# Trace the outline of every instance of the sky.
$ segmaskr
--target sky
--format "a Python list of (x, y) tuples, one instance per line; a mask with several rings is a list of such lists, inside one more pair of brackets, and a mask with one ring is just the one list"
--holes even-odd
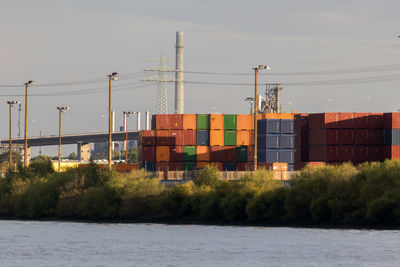
[[(259, 90), (262, 94), (266, 83), (282, 83), (282, 106), (287, 111), (310, 112), (390, 112), (400, 110), (400, 37), (399, 0), (348, 0), (258, 1), (216, 0), (212, 1), (174, 0), (165, 1), (145, 0), (68, 0), (0, 0), (0, 122), (0, 139), (8, 139), (8, 100), (24, 101), (24, 82), (34, 79), (35, 85), (29, 88), (28, 119), (28, 136), (58, 135), (58, 115), (56, 107), (62, 105), (71, 107), (63, 116), (63, 133), (79, 133), (107, 131), (107, 75), (113, 72), (120, 72), (120, 80), (113, 82), (112, 108), (116, 110), (116, 127), (122, 126), (122, 114), (124, 110), (156, 113), (156, 84), (140, 80), (157, 75), (143, 69), (158, 67), (157, 59), (163, 54), (170, 60), (169, 67), (174, 68), (176, 31), (184, 31), (185, 108), (185, 113), (248, 113), (250, 107), (244, 98), (253, 96), (254, 76), (252, 68), (261, 64), (271, 66), (269, 71), (259, 72)], [(171, 114), (174, 110), (174, 83), (169, 83), (168, 87), (168, 109)], [(13, 136), (17, 135), (18, 110), (13, 110)], [(56, 155), (56, 147), (43, 148), (44, 153)], [(75, 146), (64, 146), (63, 155), (76, 150)], [(207, 72), (212, 74), (201, 74), (195, 72)], [(131, 118), (130, 126), (136, 123)], [(33, 149), (33, 156), (39, 149)]]

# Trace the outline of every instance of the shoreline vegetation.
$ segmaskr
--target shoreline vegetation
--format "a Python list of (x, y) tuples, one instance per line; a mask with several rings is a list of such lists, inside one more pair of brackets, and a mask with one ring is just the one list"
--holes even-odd
[(51, 159), (47, 157), (37, 157), (26, 169), (20, 165), (13, 171), (9, 171), (0, 181), (0, 219), (44, 220), (91, 222), (192, 224), (248, 226), (297, 227), (317, 228), (400, 229), (400, 160), (388, 160), (381, 162), (366, 163), (356, 166), (349, 164), (320, 166), (312, 169), (305, 168), (293, 177), (289, 186), (284, 186), (282, 182), (273, 179), (273, 172), (263, 169), (256, 171), (254, 175), (249, 173), (237, 181), (224, 181), (219, 179), (217, 169), (209, 166), (201, 170), (194, 180), (172, 186), (167, 188), (149, 173), (141, 170), (125, 174), (120, 174), (106, 168), (99, 168), (94, 164), (84, 168), (72, 168), (57, 174), (52, 167)]

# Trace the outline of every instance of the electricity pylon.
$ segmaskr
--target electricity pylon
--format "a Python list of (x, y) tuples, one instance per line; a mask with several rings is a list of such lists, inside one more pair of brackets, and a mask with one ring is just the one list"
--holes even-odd
[(266, 84), (266, 90), (265, 99), (262, 100), (261, 109), (262, 113), (281, 113), (280, 96), (280, 91), (284, 90), (283, 89), (280, 85), (281, 84)]

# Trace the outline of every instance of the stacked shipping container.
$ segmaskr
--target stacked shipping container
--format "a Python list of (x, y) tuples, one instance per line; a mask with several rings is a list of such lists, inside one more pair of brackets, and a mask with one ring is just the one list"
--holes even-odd
[(384, 154), (385, 158), (390, 159), (399, 159), (400, 157), (400, 113), (396, 112), (397, 113), (384, 113), (383, 121), (384, 129)]

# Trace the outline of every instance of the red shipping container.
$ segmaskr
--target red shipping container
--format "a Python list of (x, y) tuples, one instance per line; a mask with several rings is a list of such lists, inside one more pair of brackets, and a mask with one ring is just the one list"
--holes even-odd
[(354, 132), (354, 143), (357, 144), (367, 144), (369, 143), (368, 134), (368, 129), (355, 129)]
[(170, 116), (169, 114), (170, 128), (171, 129), (178, 130), (182, 130), (183, 128), (183, 114), (171, 114)]
[(299, 114), (295, 114), (294, 117), (294, 124), (295, 130), (297, 129), (308, 128), (308, 115), (310, 114), (305, 113), (301, 113)]
[(372, 129), (373, 128), (377, 129), (378, 128), (383, 128), (383, 113), (369, 113), (368, 120), (368, 128)]
[(300, 146), (295, 146), (295, 162), (301, 162), (302, 160), (301, 154), (302, 150), (302, 147)]
[(384, 159), (400, 159), (400, 146), (385, 146), (384, 149)]
[(309, 149), (309, 160), (312, 161), (324, 161), (322, 162), (331, 161), (338, 161), (339, 159), (339, 151), (338, 146), (310, 146)]
[(309, 114), (308, 119), (309, 117), (309, 128), (311, 129), (332, 128), (340, 128), (340, 123), (339, 125), (340, 118), (339, 113), (319, 113), (315, 114)]
[(221, 162), (224, 161), (224, 155), (223, 146), (213, 146), (211, 147), (210, 148), (210, 157), (211, 161), (217, 162)]
[(339, 134), (339, 130), (337, 129), (310, 129), (309, 132), (309, 136), (308, 141), (309, 139), (309, 145), (328, 145), (333, 144), (331, 145), (336, 145), (340, 144)]
[(169, 171), (169, 163), (167, 162), (157, 162), (156, 165), (156, 171)]
[(170, 145), (170, 139), (169, 130), (156, 130), (156, 145), (159, 146), (166, 146)]
[(142, 151), (141, 153), (142, 161), (150, 162), (154, 162), (155, 160), (155, 146), (142, 146)]
[(143, 130), (141, 131), (140, 132), (140, 139), (139, 141), (140, 145), (150, 146), (154, 146), (156, 143), (155, 138), (155, 131), (153, 130)]
[(351, 129), (354, 128), (354, 113), (350, 113), (345, 112), (341, 113), (340, 114), (340, 127), (343, 128)]
[(183, 138), (183, 131), (181, 130), (170, 130), (170, 145), (174, 146), (172, 145), (180, 146), (184, 145)]
[(182, 162), (169, 162), (169, 170), (172, 171), (181, 171), (182, 169), (182, 164), (183, 166)]
[(179, 162), (183, 161), (183, 150), (182, 146), (171, 146), (170, 149), (170, 161)]
[(360, 129), (365, 128), (363, 129), (368, 128), (368, 119), (369, 113), (354, 113), (354, 128)]
[(368, 149), (368, 161), (382, 161), (384, 156), (383, 146), (369, 146)]
[(183, 130), (183, 145), (187, 146), (190, 145), (197, 145), (196, 134), (196, 130)]
[(373, 145), (382, 145), (383, 143), (383, 134), (382, 129), (369, 129), (368, 134), (368, 144)]
[(396, 129), (400, 129), (400, 112), (395, 112), (391, 113), (384, 113), (383, 118), (383, 122), (384, 128)]
[(340, 132), (340, 143), (343, 144), (354, 144), (354, 131), (351, 129), (341, 129)]
[(152, 116), (152, 129), (155, 130), (161, 129), (168, 130), (170, 127), (169, 115), (167, 114), (156, 114)]
[(234, 146), (224, 146), (223, 151), (223, 162), (236, 162), (236, 147)]
[(368, 159), (368, 147), (366, 146), (354, 146), (354, 161), (359, 162), (367, 161)]
[(339, 161), (352, 161), (353, 159), (353, 146), (340, 146), (339, 153)]
[(237, 170), (240, 171), (249, 171), (253, 170), (254, 166), (255, 165), (251, 162), (238, 162), (237, 165)]

